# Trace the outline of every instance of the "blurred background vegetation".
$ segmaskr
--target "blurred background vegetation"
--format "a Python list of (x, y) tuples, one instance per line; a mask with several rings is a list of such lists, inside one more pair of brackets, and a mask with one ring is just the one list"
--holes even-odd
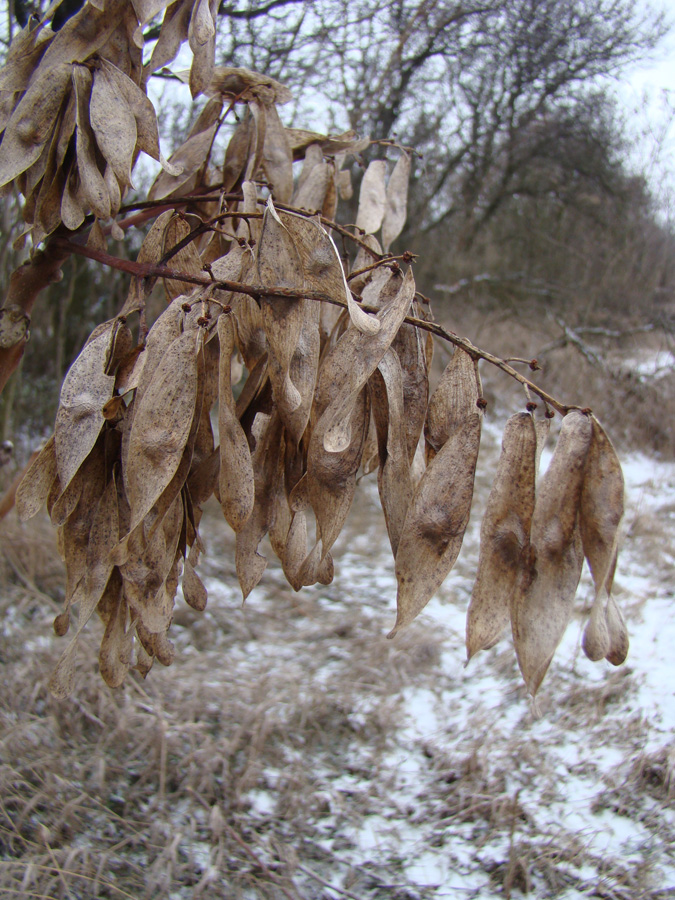
[[(372, 147), (360, 164), (388, 152), (387, 140), (416, 148), (406, 230), (392, 250), (408, 249), (420, 255), (414, 271), (420, 291), (433, 298), (435, 317), (500, 354), (539, 355), (552, 382), (594, 404), (632, 402), (640, 427), (623, 428), (626, 438), (642, 438), (662, 453), (674, 451), (670, 427), (664, 423), (674, 394), (672, 370), (656, 383), (647, 383), (616, 363), (629, 355), (634, 335), (650, 335), (653, 350), (670, 349), (675, 313), (675, 239), (666, 182), (636, 168), (634, 152), (639, 126), (617, 99), (617, 86), (630, 70), (659, 52), (670, 26), (660, 11), (635, 0), (394, 0), (264, 0), (221, 2), (217, 62), (250, 67), (290, 86), (295, 99), (281, 110), (285, 124), (329, 132), (350, 129), (386, 143)], [(12, 438), (23, 453), (52, 427), (61, 379), (93, 326), (116, 313), (126, 293), (126, 276), (103, 269), (81, 258), (69, 259), (62, 282), (46, 290), (33, 318), (30, 344), (21, 367), (0, 399), (0, 439)], [(184, 138), (204, 98), (193, 105), (187, 87), (160, 77), (150, 87), (159, 108), (165, 156)], [(3, 285), (26, 253), (12, 248), (23, 227), (17, 198), (8, 195), (1, 202), (0, 281)], [(0, 11), (1, 53), (29, 13), (46, 9), (46, 0), (4, 0)], [(143, 237), (137, 232), (109, 248), (113, 254), (133, 257)], [(154, 174), (148, 167), (136, 175), (137, 198), (143, 199)], [(666, 97), (660, 138), (669, 133), (672, 95)], [(354, 221), (356, 211), (347, 207), (339, 212), (342, 221)]]

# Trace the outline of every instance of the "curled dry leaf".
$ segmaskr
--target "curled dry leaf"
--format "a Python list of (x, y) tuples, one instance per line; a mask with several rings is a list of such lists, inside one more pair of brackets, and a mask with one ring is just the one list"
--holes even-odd
[(579, 410), (572, 410), (564, 418), (555, 452), (538, 490), (531, 530), (531, 564), (515, 594), (511, 614), (513, 635), (518, 662), (529, 692), (534, 696), (539, 688), (569, 621), (583, 563), (583, 552), (578, 516), (586, 460), (591, 442), (592, 424), (589, 416)]
[(510, 418), (505, 427), (501, 454), (481, 527), (480, 552), (477, 573), (467, 617), (466, 643), (468, 661), (481, 649), (488, 649), (498, 641), (509, 623), (512, 600), (520, 575), (528, 557), (531, 523), (535, 502), (536, 460), (536, 434), (532, 416), (528, 413), (518, 413)]

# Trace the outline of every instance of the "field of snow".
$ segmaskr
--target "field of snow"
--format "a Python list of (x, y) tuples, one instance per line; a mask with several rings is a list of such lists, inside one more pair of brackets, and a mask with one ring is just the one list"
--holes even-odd
[(296, 900), (428, 900), (511, 897), (661, 900), (675, 896), (675, 690), (670, 653), (675, 645), (674, 580), (675, 465), (635, 454), (623, 459), (627, 485), (627, 511), (615, 592), (628, 620), (632, 650), (624, 667), (589, 663), (579, 646), (592, 593), (587, 571), (579, 588), (578, 609), (538, 696), (539, 716), (533, 715), (508, 638), (464, 667), (464, 621), (477, 560), (480, 519), (499, 448), (501, 419), (486, 425), (477, 478), (475, 508), (459, 561), (437, 596), (412, 626), (391, 642), (384, 638), (394, 620), (395, 577), (373, 476), (365, 480), (336, 552), (334, 584), (293, 593), (274, 561), (242, 610), (233, 565), (233, 542), (214, 507), (202, 526), (209, 552), (202, 568), (210, 595), (202, 616), (180, 605), (173, 628), (178, 655), (174, 665), (113, 693), (97, 682), (94, 634), (81, 656), (78, 691), (63, 704), (48, 697), (45, 683), (63, 645), (50, 632), (59, 568), (47, 551), (47, 530), (29, 553), (29, 529), (8, 519), (3, 527), (4, 571), (11, 583), (4, 598), (0, 666), (3, 679), (0, 734), (0, 892), (28, 897), (289, 898)]

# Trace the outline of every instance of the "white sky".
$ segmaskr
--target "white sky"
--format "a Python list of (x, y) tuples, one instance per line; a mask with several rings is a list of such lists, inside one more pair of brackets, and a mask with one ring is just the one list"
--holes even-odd
[(675, 219), (675, 1), (663, 1), (655, 7), (664, 9), (672, 28), (671, 34), (663, 41), (652, 61), (626, 70), (616, 88), (617, 96), (626, 113), (629, 130), (634, 134), (633, 167), (646, 174), (656, 195), (660, 197), (665, 215)]

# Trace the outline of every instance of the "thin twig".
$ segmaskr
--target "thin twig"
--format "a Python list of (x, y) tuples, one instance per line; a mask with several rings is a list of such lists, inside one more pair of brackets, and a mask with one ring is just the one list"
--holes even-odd
[[(272, 288), (225, 280), (214, 281), (207, 275), (188, 275), (163, 266), (134, 262), (115, 257), (104, 251), (71, 242), (63, 238), (54, 238), (57, 248), (80, 254), (99, 262), (141, 278), (160, 277), (201, 286), (212, 285), (224, 291), (245, 294), (258, 300), (262, 297), (282, 297), (290, 299), (308, 299), (347, 308), (346, 302), (319, 291), (296, 291), (276, 286)], [(466, 351), (472, 358), (485, 360), (527, 387), (563, 416), (579, 406), (563, 404), (524, 376), (502, 359), (473, 345), (468, 339), (462, 338), (438, 325), (412, 316), (406, 316), (404, 322), (426, 331)], [(361, 304), (365, 312), (378, 313), (379, 309)], [(362, 299), (353, 293), (358, 303)]]

